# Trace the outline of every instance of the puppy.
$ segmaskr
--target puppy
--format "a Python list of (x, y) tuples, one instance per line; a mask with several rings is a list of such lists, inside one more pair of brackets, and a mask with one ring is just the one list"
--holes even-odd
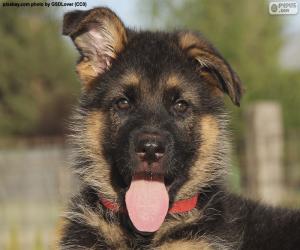
[(230, 66), (211, 44), (198, 33), (187, 31), (179, 31), (171, 33), (160, 32), (136, 31), (126, 28), (120, 19), (108, 8), (96, 8), (88, 11), (76, 11), (68, 13), (64, 17), (63, 34), (70, 36), (80, 54), (80, 59), (77, 65), (77, 72), (82, 84), (82, 92), (78, 109), (73, 120), (73, 149), (75, 156), (74, 170), (82, 181), (82, 190), (71, 202), (63, 228), (60, 243), (60, 249), (254, 249), (300, 249), (300, 212), (265, 207), (227, 192), (224, 184), (228, 156), (227, 116), (224, 107), (223, 95), (227, 94), (235, 105), (239, 105), (242, 94), (242, 88), (239, 78)]

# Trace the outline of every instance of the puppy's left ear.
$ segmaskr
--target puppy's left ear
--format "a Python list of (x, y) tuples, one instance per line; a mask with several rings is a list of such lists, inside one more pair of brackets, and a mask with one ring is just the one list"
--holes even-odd
[(188, 57), (197, 61), (197, 71), (204, 79), (207, 82), (213, 87), (220, 93), (222, 92), (228, 94), (232, 101), (235, 105), (239, 106), (243, 91), (240, 79), (223, 57), (222, 57), (212, 45), (197, 33), (189, 32), (178, 32), (178, 39), (179, 45), (184, 52)]
[(77, 66), (77, 72), (82, 82), (85, 89), (89, 89), (96, 77), (102, 74), (109, 69), (114, 60), (124, 48), (127, 42), (127, 37), (126, 30), (123, 24), (116, 14), (109, 9), (105, 8), (95, 8), (88, 11), (76, 11), (70, 12), (64, 15), (63, 26), (63, 34), (71, 37), (73, 42), (81, 54), (81, 58)]

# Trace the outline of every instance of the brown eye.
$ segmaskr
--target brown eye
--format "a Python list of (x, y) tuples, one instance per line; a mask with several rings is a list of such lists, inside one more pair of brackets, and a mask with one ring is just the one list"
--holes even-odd
[(122, 99), (117, 100), (116, 105), (117, 109), (125, 111), (129, 109), (130, 107), (129, 101), (125, 98), (120, 98)]
[(180, 100), (176, 102), (174, 106), (174, 110), (178, 113), (182, 113), (186, 112), (189, 106), (187, 102), (183, 100)]

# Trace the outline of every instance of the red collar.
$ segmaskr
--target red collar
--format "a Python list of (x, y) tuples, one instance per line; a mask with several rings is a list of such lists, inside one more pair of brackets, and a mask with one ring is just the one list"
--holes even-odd
[[(196, 194), (196, 195), (188, 199), (182, 200), (177, 201), (173, 203), (172, 207), (170, 208), (168, 212), (171, 213), (178, 213), (187, 212), (195, 208), (197, 203), (199, 194)], [(115, 212), (121, 211), (122, 212), (127, 212), (126, 210), (120, 209), (119, 204), (115, 202), (109, 200), (101, 196), (99, 196), (100, 201), (103, 206), (112, 211)]]

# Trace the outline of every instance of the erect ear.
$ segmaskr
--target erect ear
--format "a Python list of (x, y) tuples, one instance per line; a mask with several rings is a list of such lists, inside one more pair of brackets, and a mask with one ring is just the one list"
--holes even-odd
[(206, 82), (210, 83), (219, 93), (223, 92), (229, 95), (233, 103), (239, 106), (243, 90), (239, 77), (237, 75), (226, 61), (217, 51), (211, 44), (198, 34), (191, 32), (178, 32), (179, 44), (182, 50), (186, 53), (188, 57), (197, 61), (199, 67), (197, 69), (200, 75), (204, 78)]
[(126, 29), (121, 21), (114, 12), (106, 8), (95, 8), (88, 11), (75, 11), (64, 14), (63, 27), (63, 35), (69, 35), (74, 43), (81, 55), (81, 57), (77, 65), (77, 72), (85, 88), (89, 89), (96, 77), (100, 75), (110, 68), (113, 61), (124, 48), (127, 41)]

